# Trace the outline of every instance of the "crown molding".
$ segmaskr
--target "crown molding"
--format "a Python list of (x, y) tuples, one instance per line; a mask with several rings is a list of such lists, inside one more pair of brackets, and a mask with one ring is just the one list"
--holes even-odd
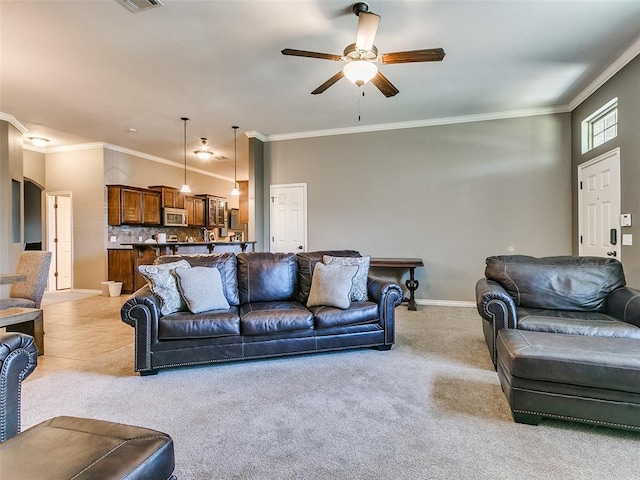
[[(511, 111), (486, 113), (453, 117), (448, 117), (433, 119), (391, 123), (370, 125), (366, 126), (351, 127), (281, 134), (266, 135), (261, 134), (261, 140), (266, 142), (328, 136), (374, 132), (391, 130), (415, 128), (435, 126), (457, 124), (525, 117), (562, 113), (566, 113), (570, 111), (567, 105), (562, 106), (544, 107)], [(258, 135), (254, 135), (258, 139)]]
[(27, 133), (28, 129), (17, 120), (13, 115), (0, 112), (0, 120), (5, 121), (9, 123), (19, 130), (22, 135), (24, 135)]
[[(94, 149), (106, 149), (158, 163), (181, 169), (184, 169), (184, 164), (170, 160), (112, 144), (103, 142), (96, 142), (94, 143), (79, 144), (73, 145), (52, 147), (43, 149), (45, 153), (57, 153), (78, 151)], [(233, 178), (228, 177), (197, 168), (193, 167), (187, 166), (187, 170), (196, 173), (230, 182), (234, 182)]]
[(570, 101), (569, 106), (571, 112), (591, 95), (596, 91), (640, 53), (640, 36), (623, 53), (620, 57), (619, 57), (593, 81), (572, 100)]
[(256, 138), (263, 142), (269, 141), (267, 140), (267, 136), (258, 131), (248, 131), (243, 133), (249, 138)]

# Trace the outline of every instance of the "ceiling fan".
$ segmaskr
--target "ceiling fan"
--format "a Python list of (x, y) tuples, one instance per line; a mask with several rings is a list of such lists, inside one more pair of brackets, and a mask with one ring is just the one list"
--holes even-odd
[(358, 18), (358, 25), (356, 43), (348, 45), (344, 50), (343, 55), (329, 54), (287, 48), (280, 51), (284, 55), (296, 56), (346, 62), (344, 68), (315, 89), (312, 94), (321, 94), (339, 80), (345, 76), (359, 87), (370, 81), (387, 97), (395, 96), (399, 91), (378, 69), (375, 63), (390, 64), (420, 62), (441, 61), (445, 55), (443, 48), (436, 48), (390, 53), (378, 55), (378, 50), (374, 43), (375, 37), (380, 21), (380, 16), (369, 11), (369, 5), (364, 2), (354, 3), (351, 9)]

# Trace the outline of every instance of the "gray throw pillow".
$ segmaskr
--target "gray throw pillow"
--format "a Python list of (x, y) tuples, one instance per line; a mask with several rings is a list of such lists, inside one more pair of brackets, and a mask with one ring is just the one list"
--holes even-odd
[(368, 301), (368, 295), (367, 282), (370, 265), (370, 256), (358, 257), (340, 257), (325, 255), (322, 262), (326, 265), (354, 265), (358, 267), (358, 270), (353, 280), (350, 292), (350, 297), (351, 301)]
[(230, 306), (224, 294), (223, 287), (219, 270), (213, 267), (194, 267), (190, 268), (178, 267), (173, 271), (176, 277), (179, 290), (189, 309), (193, 313), (198, 313), (211, 310), (225, 309), (229, 309)]
[(186, 310), (186, 305), (179, 292), (177, 285), (176, 279), (172, 272), (176, 267), (181, 267), (190, 268), (190, 264), (184, 260), (158, 265), (141, 265), (137, 268), (149, 284), (152, 292), (160, 299), (162, 315), (166, 315), (177, 311)]
[(352, 281), (358, 270), (358, 266), (329, 265), (325, 265), (321, 263), (317, 263), (314, 269), (309, 296), (307, 302), (307, 307), (318, 306), (333, 306), (344, 310), (350, 306), (350, 292), (352, 285)]

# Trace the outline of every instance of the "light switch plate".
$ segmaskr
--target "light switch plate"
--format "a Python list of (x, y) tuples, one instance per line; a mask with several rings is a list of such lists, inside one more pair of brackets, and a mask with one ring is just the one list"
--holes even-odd
[(632, 244), (632, 234), (623, 234), (622, 237), (622, 245), (629, 246), (633, 245)]
[(631, 214), (621, 214), (620, 217), (620, 225), (624, 227), (625, 226), (630, 226), (632, 225), (632, 221)]

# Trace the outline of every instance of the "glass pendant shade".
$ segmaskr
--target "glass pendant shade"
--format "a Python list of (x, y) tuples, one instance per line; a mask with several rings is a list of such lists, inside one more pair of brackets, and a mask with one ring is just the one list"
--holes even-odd
[(376, 76), (378, 72), (377, 66), (373, 63), (363, 60), (360, 60), (347, 63), (343, 69), (344, 76), (358, 86), (362, 86)]
[(237, 185), (237, 183), (232, 190), (230, 194), (230, 195), (234, 196), (238, 196), (240, 195), (240, 191)]

